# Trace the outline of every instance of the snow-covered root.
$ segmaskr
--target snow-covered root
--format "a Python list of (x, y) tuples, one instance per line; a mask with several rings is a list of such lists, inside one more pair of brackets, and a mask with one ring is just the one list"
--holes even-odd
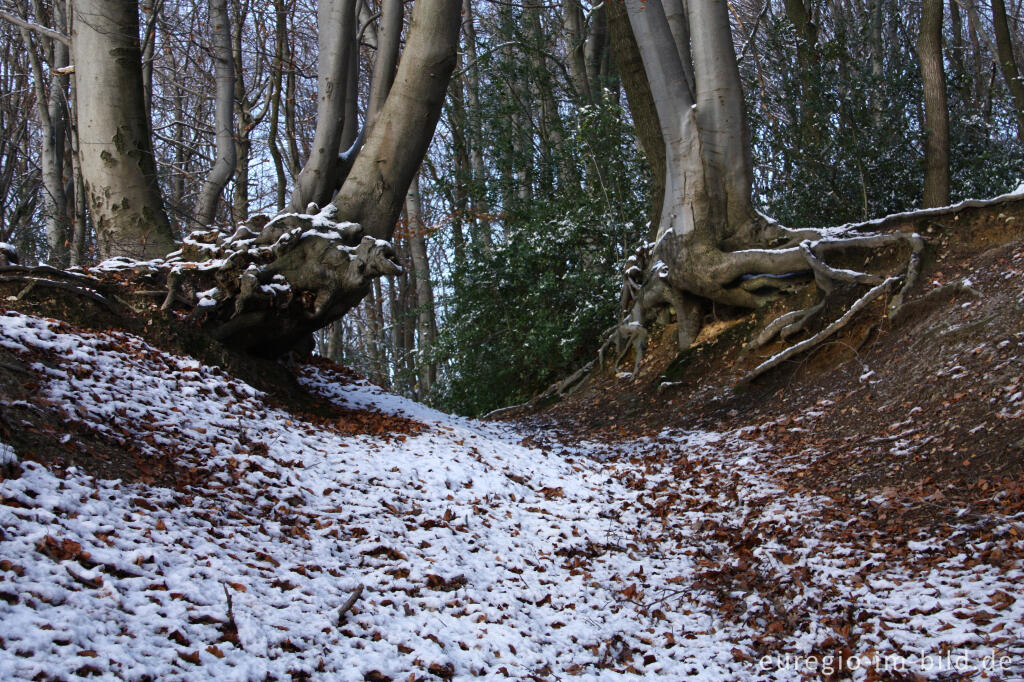
[(373, 278), (402, 271), (390, 243), (364, 235), (360, 225), (336, 220), (336, 208), (330, 204), (322, 210), (311, 204), (306, 214), (281, 214), (272, 219), (260, 215), (229, 233), (216, 228), (191, 233), (182, 243), (182, 249), (159, 260), (141, 262), (123, 258), (110, 259), (80, 275), (44, 266), (30, 267), (0, 264), (0, 283), (26, 283), (17, 296), (23, 299), (35, 290), (54, 290), (90, 300), (116, 316), (126, 316), (132, 311), (150, 314), (160, 311), (198, 326), (213, 338), (240, 350), (264, 356), (278, 356), (300, 347), (311, 338), (311, 333), (340, 318), (367, 294)]
[(110, 290), (99, 279), (60, 270), (46, 265), (35, 266), (9, 265), (0, 265), (0, 284), (13, 283), (25, 285), (14, 298), (21, 301), (34, 291), (55, 291), (61, 294), (69, 294), (90, 300), (117, 315), (121, 311)]

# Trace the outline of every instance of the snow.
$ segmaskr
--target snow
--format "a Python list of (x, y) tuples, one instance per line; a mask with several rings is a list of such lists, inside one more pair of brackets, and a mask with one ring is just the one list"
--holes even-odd
[(0, 467), (10, 466), (17, 463), (18, 459), (14, 449), (10, 446), (0, 441)]
[[(656, 436), (603, 444), (447, 415), (318, 365), (301, 367), (300, 382), (338, 407), (409, 420), (406, 428), (353, 434), (343, 417), (305, 417), (274, 407), (263, 393), (191, 358), (169, 355), (128, 334), (82, 332), (48, 320), (8, 312), (0, 318), (0, 346), (25, 358), (41, 376), (38, 399), (62, 409), (68, 421), (136, 449), (140, 462), (171, 463), (179, 474), (176, 487), (97, 479), (81, 469), (52, 470), (22, 456), (20, 477), (0, 480), (0, 680), (98, 675), (101, 679), (220, 680), (293, 679), (362, 680), (373, 673), (395, 679), (442, 677), (725, 680), (799, 680), (838, 635), (830, 623), (855, 608), (860, 615), (858, 655), (921, 657), (951, 648), (975, 666), (992, 653), (1012, 653), (1019, 672), (1020, 651), (996, 642), (1000, 631), (1019, 632), (1024, 599), (1014, 598), (1022, 573), (1019, 564), (1007, 570), (967, 560), (979, 547), (923, 537), (906, 545), (929, 564), (901, 566), (866, 544), (844, 539), (842, 522), (823, 519), (830, 500), (791, 494), (775, 476), (777, 454), (748, 432), (664, 431)], [(1021, 519), (1010, 519), (993, 535), (1021, 545)], [(971, 620), (981, 604), (992, 612), (982, 626)], [(363, 590), (348, 614), (338, 612), (360, 585)], [(867, 514), (886, 502), (864, 500)], [(46, 365), (34, 358), (41, 349), (50, 354)]]

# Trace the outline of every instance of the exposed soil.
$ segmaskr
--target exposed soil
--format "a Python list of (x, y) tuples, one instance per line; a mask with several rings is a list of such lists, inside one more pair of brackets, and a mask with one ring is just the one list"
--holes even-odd
[[(740, 389), (735, 385), (746, 372), (784, 347), (779, 341), (748, 356), (742, 347), (766, 321), (806, 301), (790, 301), (759, 313), (713, 310), (699, 342), (682, 354), (676, 351), (672, 324), (656, 333), (638, 375), (606, 372), (573, 395), (527, 418), (577, 436), (607, 439), (657, 433), (665, 427), (719, 429), (745, 428), (774, 444), (787, 465), (801, 469), (788, 485), (832, 496), (837, 505), (879, 493), (904, 502), (898, 522), (943, 524), (964, 511), (1024, 506), (1020, 485), (1024, 456), (1024, 198), (991, 206), (887, 221), (883, 229), (915, 229), (929, 241), (921, 278), (908, 300), (913, 301), (896, 321), (885, 318), (881, 302), (864, 312), (854, 324), (811, 353), (795, 358)], [(941, 285), (964, 281), (981, 296)]]

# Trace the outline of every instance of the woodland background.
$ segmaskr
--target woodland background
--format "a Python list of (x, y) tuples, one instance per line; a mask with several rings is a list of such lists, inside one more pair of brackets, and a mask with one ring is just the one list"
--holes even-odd
[[(372, 292), (357, 309), (317, 335), (318, 352), (354, 368), (382, 386), (447, 410), (476, 414), (525, 399), (590, 359), (615, 316), (624, 260), (650, 232), (651, 172), (637, 139), (610, 43), (604, 5), (568, 0), (547, 5), (465, 0), (459, 58), (438, 128), (393, 240), (406, 272), (374, 281)], [(736, 0), (729, 5), (746, 102), (754, 160), (755, 204), (790, 227), (834, 225), (920, 207), (924, 175), (924, 96), (918, 51), (922, 4), (880, 0)], [(98, 258), (84, 198), (75, 183), (77, 159), (73, 78), (59, 40), (0, 21), (0, 242), (12, 243), (28, 262), (88, 265)], [(282, 210), (309, 152), (316, 123), (317, 6), (309, 0), (230, 1), (228, 7), (235, 78), (232, 123), (237, 163), (216, 208), (215, 224), (230, 225)], [(1003, 194), (1024, 178), (1024, 99), (1016, 64), (1024, 64), (1021, 2), (950, 0), (943, 12), (942, 45), (950, 128), (950, 201)], [(206, 4), (161, 0), (141, 3), (140, 41), (155, 157), (163, 196), (178, 237), (192, 230), (202, 184), (216, 158), (213, 40)], [(381, 13), (376, 0), (363, 0), (359, 13), (359, 77), (352, 103), (361, 118), (368, 109)], [(7, 0), (1, 7), (7, 17), (66, 33), (69, 4), (47, 0)], [(46, 200), (43, 174), (47, 163), (56, 164), (66, 191), (59, 207)], [(1005, 16), (1014, 58), (1001, 57), (994, 17)]]

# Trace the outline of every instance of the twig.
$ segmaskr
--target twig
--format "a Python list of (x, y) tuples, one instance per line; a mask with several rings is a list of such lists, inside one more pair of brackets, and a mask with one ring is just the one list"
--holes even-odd
[(338, 622), (339, 626), (345, 623), (347, 614), (353, 607), (361, 595), (363, 590), (363, 585), (359, 584), (348, 598), (341, 606), (338, 613)]
[(58, 41), (65, 45), (70, 46), (70, 39), (67, 35), (30, 21), (21, 18), (6, 11), (0, 10), (0, 18), (1, 18), (21, 28), (33, 31), (47, 37)]

